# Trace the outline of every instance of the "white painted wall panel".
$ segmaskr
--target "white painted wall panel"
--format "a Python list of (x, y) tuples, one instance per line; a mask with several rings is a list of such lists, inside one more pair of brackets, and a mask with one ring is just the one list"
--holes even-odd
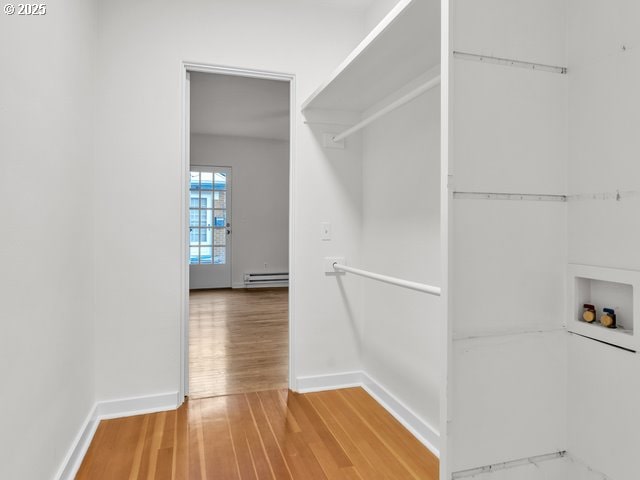
[(640, 360), (638, 355), (571, 334), (569, 345), (569, 393), (568, 397), (569, 427), (569, 451), (596, 470), (607, 474), (610, 478), (618, 480), (636, 480), (640, 472), (637, 457), (640, 440), (640, 412), (638, 408), (640, 404)]
[(624, 199), (620, 201), (610, 200), (587, 200), (568, 203), (568, 213), (569, 263), (575, 263), (625, 269), (640, 270), (640, 249), (635, 247), (640, 244), (640, 219), (638, 215), (640, 211), (640, 197)]
[[(450, 412), (453, 470), (462, 470), (564, 450), (566, 446), (566, 348), (564, 331), (567, 205), (561, 202), (454, 199), (452, 213), (451, 317), (454, 340)], [(455, 192), (473, 192), (566, 194), (567, 174), (567, 77), (559, 74), (455, 58), (453, 62), (452, 181)], [(457, 0), (452, 3), (453, 27), (453, 50), (560, 66), (566, 66), (566, 2), (514, 0)]]
[[(583, 195), (568, 205), (568, 234), (569, 258), (570, 262), (626, 269), (640, 270), (640, 253), (637, 247), (640, 242), (640, 165), (637, 160), (640, 143), (638, 133), (640, 92), (637, 87), (640, 80), (640, 64), (638, 55), (640, 4), (633, 1), (569, 0), (568, 43), (569, 59), (569, 193)], [(569, 346), (569, 402), (568, 415), (570, 452), (592, 468), (616, 480), (637, 479), (640, 474), (637, 453), (640, 442), (640, 417), (637, 413), (640, 402), (640, 364), (638, 356), (589, 340), (572, 335)], [(606, 199), (588, 197), (599, 193), (607, 193)], [(615, 201), (615, 191), (621, 191), (621, 201)]]
[(565, 332), (494, 337), (455, 341), (453, 347), (454, 355), (452, 396), (453, 395), (451, 432), (453, 440), (453, 470), (456, 471), (565, 450), (566, 441), (566, 397), (565, 393), (567, 365)]
[[(315, 6), (292, 1), (265, 2), (250, 0), (239, 2), (211, 2), (198, 0), (184, 2), (134, 3), (118, 0), (100, 4), (98, 128), (96, 186), (96, 232), (97, 384), (98, 398), (109, 399), (176, 390), (180, 379), (180, 196), (181, 60), (295, 73), (298, 105), (364, 36), (361, 15), (323, 6)], [(294, 110), (297, 133), (293, 139), (297, 165), (292, 173), (296, 199), (294, 245), (297, 262), (291, 269), (299, 287), (292, 294), (296, 307), (297, 375), (330, 374), (359, 368), (359, 356), (345, 301), (335, 283), (329, 283), (322, 272), (322, 258), (337, 252), (357, 258), (358, 226), (360, 215), (360, 165), (337, 153), (326, 159), (318, 138), (302, 122), (298, 106)], [(332, 221), (335, 240), (322, 243), (318, 237), (320, 221)], [(349, 300), (360, 306), (358, 289), (351, 293), (351, 280), (346, 282)], [(139, 245), (146, 245), (145, 255), (140, 255)]]
[(453, 46), (454, 50), (555, 65), (564, 65), (566, 58), (565, 44), (566, 36), (566, 2), (554, 0), (455, 0), (452, 4), (452, 14), (455, 22)]
[(483, 63), (459, 58), (454, 60), (454, 121), (455, 141), (454, 186), (459, 191), (566, 194), (567, 123), (566, 97), (567, 93), (567, 76), (559, 74)]
[(93, 143), (97, 6), (95, 1), (69, 0), (50, 4), (45, 16), (0, 15), (0, 61), (2, 68), (0, 83), (0, 259), (0, 377), (2, 381), (0, 424), (0, 479), (38, 480), (53, 479), (94, 403), (93, 232)]
[(564, 299), (565, 279), (566, 205), (558, 202), (546, 202), (474, 200), (454, 199), (454, 214), (452, 276), (455, 282), (452, 311), (454, 318), (454, 338), (562, 328), (565, 308)]
[[(439, 286), (441, 270), (440, 227), (440, 126), (439, 89), (434, 89), (369, 126), (363, 133), (363, 261), (362, 268), (397, 277)], [(437, 431), (439, 427), (439, 399), (441, 386), (443, 346), (441, 340), (445, 326), (440, 298), (368, 280), (362, 280), (364, 291), (363, 369)]]

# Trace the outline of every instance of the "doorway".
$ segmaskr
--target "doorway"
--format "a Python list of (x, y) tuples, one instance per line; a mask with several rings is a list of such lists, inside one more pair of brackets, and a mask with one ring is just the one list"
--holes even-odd
[(181, 332), (183, 349), (181, 375), (184, 394), (192, 398), (198, 398), (285, 388), (292, 385), (292, 304), (288, 282), (293, 255), (289, 247), (293, 222), (291, 189), (292, 151), (291, 147), (293, 91), (294, 76), (184, 64), (184, 146), (183, 161), (186, 177), (183, 252), (185, 266), (183, 319)]

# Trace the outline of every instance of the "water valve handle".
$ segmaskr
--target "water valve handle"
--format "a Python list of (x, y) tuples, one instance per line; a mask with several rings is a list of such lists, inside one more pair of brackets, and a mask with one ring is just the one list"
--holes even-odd
[(611, 328), (616, 328), (616, 317), (615, 310), (611, 308), (603, 308), (603, 314), (601, 317), (600, 322), (604, 327)]

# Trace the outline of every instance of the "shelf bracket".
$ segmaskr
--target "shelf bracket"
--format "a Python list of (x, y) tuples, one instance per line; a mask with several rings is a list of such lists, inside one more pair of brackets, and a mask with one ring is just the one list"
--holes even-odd
[(511, 59), (484, 55), (475, 54), (457, 51), (453, 51), (454, 58), (501, 65), (506, 66), (535, 70), (539, 70), (559, 74), (567, 74), (567, 67), (555, 66)]

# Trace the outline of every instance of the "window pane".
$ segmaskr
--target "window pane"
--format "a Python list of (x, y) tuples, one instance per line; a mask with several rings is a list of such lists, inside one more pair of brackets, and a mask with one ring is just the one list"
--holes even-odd
[(203, 264), (211, 264), (212, 262), (212, 248), (210, 247), (203, 247), (201, 248), (200, 257), (200, 263)]
[(221, 265), (226, 263), (226, 247), (214, 247), (214, 254), (213, 263), (217, 265)]
[(217, 172), (215, 172), (215, 184), (214, 186), (215, 190), (226, 190), (226, 183), (227, 179), (226, 178), (226, 174)]
[(214, 213), (214, 226), (217, 227), (225, 227), (226, 225), (226, 210), (215, 210)]
[(198, 264), (198, 256), (199, 258), (198, 251), (198, 247), (191, 247), (190, 250), (190, 264)]
[(193, 192), (192, 190), (190, 193), (190, 208), (198, 208), (199, 204), (199, 199), (198, 192)]
[(200, 243), (201, 233), (201, 229), (197, 228), (190, 228), (190, 246), (195, 246), (197, 247)]
[(213, 190), (213, 173), (211, 172), (201, 172), (201, 179), (200, 177), (201, 185), (201, 190)]
[(199, 225), (199, 214), (200, 210), (196, 209), (190, 209), (189, 215), (190, 219), (190, 227), (198, 227)]
[(213, 211), (211, 210), (200, 210), (200, 218), (201, 226), (204, 227), (210, 227), (212, 226), (213, 218)]
[(221, 209), (226, 209), (226, 191), (218, 191), (214, 192), (214, 208)]
[(200, 230), (200, 245), (205, 246), (210, 246), (212, 245), (213, 237), (213, 232), (211, 228), (203, 228), (201, 229)]
[(226, 245), (226, 229), (224, 228), (216, 228), (214, 231), (214, 245), (218, 246), (222, 246)]
[[(200, 173), (198, 172), (191, 171), (190, 174), (190, 190), (199, 190)], [(196, 195), (197, 197), (197, 192)]]
[(201, 208), (212, 208), (213, 202), (213, 192), (208, 192), (204, 191), (202, 192), (201, 193), (201, 205), (200, 203)]

